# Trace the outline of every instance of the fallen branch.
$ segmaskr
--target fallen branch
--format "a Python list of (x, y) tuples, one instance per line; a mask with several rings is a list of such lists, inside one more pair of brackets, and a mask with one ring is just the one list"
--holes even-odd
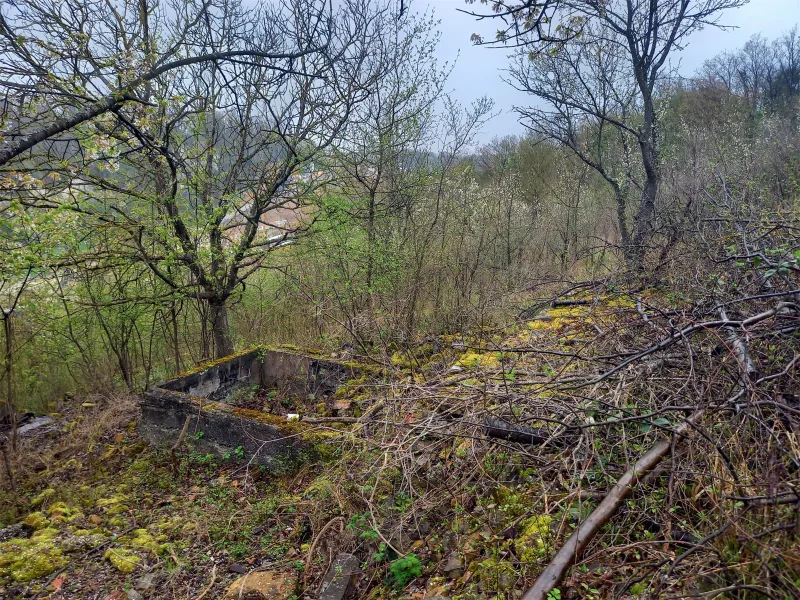
[(663, 339), (659, 342), (623, 361), (615, 367), (587, 382), (573, 387), (577, 388), (598, 384), (632, 363), (652, 354), (665, 349), (688, 336), (700, 331), (723, 328), (729, 331), (740, 329), (744, 330), (748, 327), (775, 316), (790, 304), (780, 303), (775, 307), (769, 310), (742, 320), (733, 320), (725, 319), (700, 323), (688, 326)]
[(553, 308), (561, 307), (580, 306), (592, 305), (596, 300), (583, 300), (555, 300), (550, 303)]
[[(483, 425), (484, 433), (487, 437), (501, 439), (512, 442), (534, 445), (539, 445), (549, 441), (564, 443), (565, 439), (563, 435), (554, 435), (545, 429), (537, 429), (524, 424), (516, 424), (496, 417), (486, 416)], [(339, 423), (351, 424), (364, 422), (363, 416), (359, 418), (353, 417), (340, 416), (336, 417), (303, 417), (302, 422), (312, 424)], [(374, 421), (377, 423), (399, 427), (419, 426), (419, 423), (407, 423), (387, 421)], [(441, 424), (452, 425), (460, 422), (469, 425), (474, 425), (467, 421), (451, 421), (443, 420)], [(428, 430), (427, 435), (436, 436), (440, 433)]]
[[(729, 342), (734, 350), (744, 379), (743, 384), (745, 388), (750, 381), (757, 378), (757, 370), (751, 358), (745, 341), (735, 327), (728, 328)], [(723, 308), (719, 308), (719, 312), (721, 317), (726, 320), (728, 319), (727, 314)]]
[[(564, 578), (568, 570), (576, 561), (602, 527), (611, 519), (642, 477), (656, 467), (670, 451), (672, 444), (671, 438), (666, 438), (657, 443), (622, 476), (598, 506), (576, 530), (550, 562), (531, 588), (525, 594), (522, 600), (546, 600), (548, 593), (558, 586)], [(690, 416), (674, 433), (681, 435), (691, 428), (703, 415), (705, 409), (700, 409)]]
[(526, 444), (538, 445), (543, 444), (549, 440), (559, 441), (563, 442), (564, 438), (559, 440), (559, 436), (555, 436), (545, 429), (538, 429), (522, 424), (516, 424), (495, 417), (487, 416), (484, 419), (484, 433), (489, 437), (503, 439), (508, 441)]

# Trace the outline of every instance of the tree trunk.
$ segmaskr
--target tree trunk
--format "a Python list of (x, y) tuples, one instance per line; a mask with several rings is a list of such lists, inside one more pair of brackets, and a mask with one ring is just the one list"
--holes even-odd
[(368, 293), (371, 294), (372, 290), (374, 271), (374, 262), (375, 228), (376, 206), (375, 194), (372, 190), (369, 197), (367, 228), (367, 261), (366, 284)]
[(16, 452), (17, 446), (17, 439), (16, 414), (15, 405), (13, 397), (13, 368), (12, 327), (11, 323), (12, 313), (10, 309), (8, 312), (3, 311), (3, 320), (5, 340), (6, 394), (6, 406), (10, 421), (11, 431), (11, 443), (12, 451)]
[(134, 385), (131, 361), (130, 356), (130, 352), (127, 346), (127, 342), (124, 342), (121, 347), (118, 353), (118, 362), (123, 379), (128, 389), (132, 393), (134, 393), (135, 389)]
[(655, 213), (655, 204), (659, 183), (659, 176), (654, 170), (652, 173), (648, 172), (647, 179), (643, 190), (641, 203), (635, 219), (633, 237), (632, 241), (634, 253), (638, 256), (639, 260), (643, 257), (648, 236), (652, 227), (652, 223)]
[(179, 342), (179, 331), (177, 313), (175, 306), (175, 302), (173, 301), (170, 306), (170, 319), (172, 330), (174, 361), (174, 372), (175, 376), (179, 375), (181, 371), (180, 349)]
[(211, 356), (211, 343), (208, 329), (209, 327), (209, 306), (206, 300), (197, 299), (197, 310), (200, 317), (201, 329), (201, 361), (208, 360)]
[(633, 229), (631, 255), (634, 262), (633, 266), (638, 272), (643, 269), (646, 250), (645, 245), (653, 227), (653, 221), (656, 210), (656, 201), (660, 180), (660, 149), (658, 125), (652, 99), (647, 92), (645, 98), (644, 122), (639, 138), (639, 144), (646, 177), (646, 181), (643, 189), (641, 202), (634, 220)]
[(212, 332), (214, 341), (216, 358), (222, 358), (230, 355), (234, 353), (234, 346), (231, 338), (226, 305), (225, 301), (214, 300), (209, 302), (211, 312)]
[(633, 260), (633, 250), (631, 238), (627, 223), (626, 208), (626, 202), (625, 191), (618, 187), (614, 188), (615, 194), (617, 218), (624, 258), (628, 266), (632, 266)]

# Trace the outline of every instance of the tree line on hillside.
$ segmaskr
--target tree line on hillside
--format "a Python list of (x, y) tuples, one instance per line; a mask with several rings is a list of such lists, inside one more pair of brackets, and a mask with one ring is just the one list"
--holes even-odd
[[(668, 59), (687, 36), (741, 2), (721, 0), (613, 4), (598, 13), (592, 3), (573, 2), (560, 14), (555, 4), (527, 3), (529, 23), (516, 11), (499, 43), (519, 42), (508, 79), (540, 100), (518, 110), (529, 135), (474, 148), (475, 135), (496, 108), (485, 98), (463, 108), (445, 93), (449, 67), (434, 60), (437, 22), (429, 15), (397, 14), (393, 4), (342, 3), (334, 10), (312, 0), (297, 0), (251, 10), (232, 0), (183, 4), (30, 1), (3, 8), (1, 69), (7, 85), (4, 112), (3, 284), (14, 293), (24, 281), (15, 344), (25, 357), (18, 369), (32, 374), (52, 354), (69, 358), (39, 385), (41, 398), (92, 380), (140, 388), (189, 364), (262, 340), (313, 342), (347, 338), (365, 352), (383, 352), (424, 332), (452, 331), (492, 321), (520, 308), (525, 292), (542, 280), (629, 270), (644, 279), (664, 276), (691, 244), (706, 242), (703, 226), (712, 215), (773, 210), (795, 194), (794, 135), (782, 125), (795, 119), (794, 30), (770, 45), (756, 37), (739, 52), (710, 61), (690, 83), (675, 78)], [(266, 237), (260, 225), (272, 209), (309, 207), (303, 224)]]

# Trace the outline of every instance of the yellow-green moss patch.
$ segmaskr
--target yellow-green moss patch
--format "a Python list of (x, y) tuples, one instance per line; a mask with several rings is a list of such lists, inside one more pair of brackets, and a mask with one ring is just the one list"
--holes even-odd
[(31, 505), (34, 507), (40, 506), (55, 495), (55, 490), (51, 488), (47, 488), (31, 500)]
[(138, 529), (133, 531), (131, 535), (122, 540), (126, 545), (136, 549), (147, 550), (155, 554), (163, 553), (168, 548), (168, 544), (164, 543), (168, 536), (160, 535), (155, 537), (145, 529)]
[(52, 504), (48, 510), (48, 514), (53, 522), (61, 522), (63, 521), (70, 522), (76, 518), (83, 516), (79, 511), (63, 502), (57, 502)]
[(529, 518), (522, 523), (522, 533), (515, 541), (515, 547), (517, 555), (521, 562), (526, 563), (534, 562), (547, 558), (552, 550), (551, 545), (551, 533), (550, 529), (552, 518), (547, 515), (540, 515)]
[(110, 562), (113, 567), (118, 571), (125, 574), (129, 574), (133, 572), (141, 561), (141, 559), (133, 550), (126, 548), (113, 548), (106, 551), (104, 555), (104, 559)]
[(466, 351), (459, 359), (455, 364), (463, 368), (474, 368), (479, 366), (485, 368), (496, 368), (500, 366), (500, 353), (491, 353), (479, 354), (473, 351)]
[(55, 546), (54, 539), (57, 531), (49, 528), (40, 530), (28, 539), (13, 539), (0, 545), (0, 578), (10, 578), (17, 582), (24, 583), (48, 575), (66, 565), (68, 561), (61, 550)]
[(97, 506), (105, 509), (106, 514), (111, 515), (116, 515), (129, 511), (127, 504), (126, 506), (127, 497), (122, 494), (115, 494), (110, 497), (99, 499), (96, 504)]
[(39, 530), (50, 526), (50, 522), (45, 515), (41, 512), (33, 512), (26, 516), (23, 523), (31, 527), (35, 530)]

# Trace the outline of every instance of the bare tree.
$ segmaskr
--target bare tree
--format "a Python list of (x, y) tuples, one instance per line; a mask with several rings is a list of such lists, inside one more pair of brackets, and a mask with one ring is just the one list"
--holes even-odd
[(366, 222), (367, 238), (366, 287), (371, 288), (374, 281), (378, 221), (384, 216), (409, 210), (411, 198), (422, 189), (427, 149), (433, 129), (434, 105), (440, 97), (449, 71), (448, 67), (438, 68), (434, 55), (439, 35), (433, 32), (436, 24), (431, 17), (414, 18), (407, 15), (375, 48), (375, 57), (382, 62), (380, 69), (384, 73), (373, 92), (355, 111), (353, 122), (339, 156), (345, 177), (344, 192), (354, 198), (355, 216)]
[[(565, 1), (531, 0), (516, 5), (500, 0), (491, 14), (472, 13), (479, 18), (500, 17), (507, 25), (498, 32), (494, 45), (512, 42), (524, 47), (523, 56), (518, 56), (512, 75), (518, 85), (545, 100), (555, 118), (562, 120), (556, 127), (559, 138), (570, 127), (569, 120), (580, 126), (582, 120), (618, 130), (618, 135), (632, 139), (638, 148), (639, 163), (643, 172), (640, 199), (635, 211), (627, 253), (633, 267), (640, 267), (656, 214), (656, 201), (661, 180), (662, 134), (657, 104), (659, 89), (669, 72), (668, 59), (673, 51), (682, 47), (692, 33), (708, 25), (717, 25), (721, 10), (743, 5), (747, 0), (672, 0), (656, 2), (651, 0), (569, 0)], [(519, 62), (526, 59), (537, 65), (529, 69)], [(543, 116), (542, 112), (529, 115), (523, 108), (521, 116)], [(627, 114), (619, 114), (624, 107)]]
[(755, 118), (762, 111), (776, 112), (785, 111), (790, 113), (795, 99), (800, 93), (800, 40), (796, 26), (777, 39), (769, 42), (759, 34), (751, 37), (740, 50), (733, 52), (725, 52), (705, 62), (699, 73), (703, 80), (724, 86), (729, 92), (742, 97), (748, 104), (751, 118)]
[[(0, 166), (45, 142), (62, 136), (79, 125), (127, 105), (146, 103), (147, 89), (152, 82), (195, 65), (217, 65), (245, 61), (256, 61), (280, 71), (290, 70), (303, 57), (323, 51), (330, 41), (328, 25), (332, 16), (324, 3), (306, 3), (308, 23), (313, 24), (313, 35), (307, 39), (285, 40), (266, 10), (253, 9), (248, 27), (226, 38), (218, 37), (212, 45), (207, 38), (215, 34), (216, 19), (229, 8), (226, 0), (207, 0), (189, 3), (153, 0), (65, 0), (26, 0), (22, 2), (4, 3), (0, 15), (0, 85), (5, 97), (2, 113), (3, 142), (0, 146)], [(295, 47), (286, 41), (301, 42)]]
[[(329, 155), (349, 124), (355, 107), (367, 97), (380, 73), (368, 57), (389, 18), (386, 9), (345, 1), (332, 14), (324, 1), (295, 0), (271, 9), (251, 10), (235, 0), (224, 0), (198, 17), (203, 23), (180, 40), (176, 53), (204, 57), (240, 43), (272, 48), (280, 54), (293, 55), (279, 66), (271, 58), (247, 55), (224, 61), (193, 61), (142, 85), (138, 102), (113, 106), (109, 113), (83, 126), (66, 153), (57, 143), (48, 146), (24, 163), (33, 173), (54, 170), (61, 175), (55, 182), (49, 176), (13, 190), (24, 204), (41, 210), (66, 209), (83, 215), (88, 226), (113, 227), (118, 233), (120, 255), (143, 262), (174, 291), (208, 304), (217, 357), (234, 351), (227, 306), (271, 250), (283, 244), (302, 224), (302, 206), (320, 183), (319, 178), (300, 176)], [(296, 218), (265, 228), (267, 212), (288, 208)], [(163, 36), (150, 33), (144, 44), (158, 47)], [(152, 31), (157, 30), (157, 18), (140, 20)]]
[(636, 145), (636, 129), (639, 119), (635, 80), (625, 64), (625, 52), (618, 46), (612, 46), (602, 51), (602, 32), (588, 26), (582, 36), (561, 48), (557, 53), (545, 52), (534, 55), (518, 54), (510, 70), (512, 83), (517, 87), (544, 100), (543, 106), (517, 109), (524, 123), (537, 137), (551, 140), (569, 149), (604, 179), (613, 192), (616, 204), (618, 227), (625, 256), (634, 261), (632, 237), (627, 220), (627, 210), (632, 190), (643, 191), (641, 168), (637, 169), (632, 154)]

